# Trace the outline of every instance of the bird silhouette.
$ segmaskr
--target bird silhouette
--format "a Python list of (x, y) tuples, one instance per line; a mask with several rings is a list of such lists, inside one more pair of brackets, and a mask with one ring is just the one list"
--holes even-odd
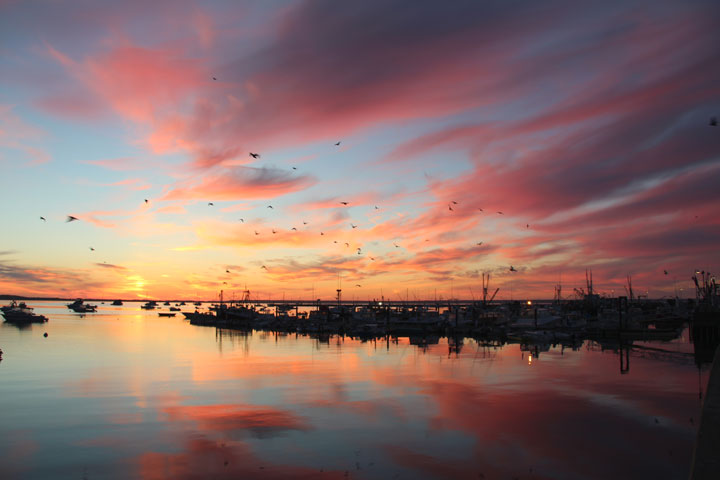
[(260, 268), (265, 269), (267, 270), (267, 267), (264, 265)]
[(148, 199), (144, 199), (144, 203), (147, 203), (145, 204), (149, 203)]
[(292, 226), (291, 230), (297, 231), (297, 228), (293, 227)]
[(227, 269), (226, 268), (226, 273), (230, 273), (231, 272)]
[(309, 222), (303, 221), (303, 225), (307, 225), (308, 223)]
[(227, 285), (227, 282), (223, 282), (224, 285)]
[(354, 285), (357, 287), (362, 287), (362, 285), (358, 284)]
[(345, 246), (348, 247), (349, 247), (349, 243), (347, 242), (345, 242)]
[(89, 247), (90, 251), (94, 251), (96, 250), (92, 247)]
[(321, 237), (323, 235), (325, 234), (322, 232), (320, 232)]
[(512, 272), (517, 272), (517, 270), (512, 266), (511, 265), (509, 270)]
[(667, 270), (663, 270), (664, 274), (667, 275), (668, 275), (668, 271)]
[(293, 170), (297, 170), (297, 167), (292, 167)]
[(449, 212), (450, 211), (454, 211), (451, 205), (448, 205)]
[(351, 226), (353, 229), (357, 228), (357, 225), (351, 224)]
[(715, 117), (711, 117), (709, 124), (711, 126), (717, 126), (718, 124), (717, 118)]
[(347, 206), (348, 204), (348, 202), (338, 202), (341, 204)]
[(70, 215), (68, 215), (66, 221), (66, 223), (75, 221), (79, 220), (78, 218)]
[(481, 241), (482, 242), (478, 242), (477, 245), (480, 246), (484, 243)]
[(530, 229), (528, 228), (530, 228), (529, 224), (526, 224), (526, 228)]
[(505, 214), (501, 211), (496, 212), (501, 215), (503, 215)]
[(255, 235), (259, 235), (259, 232), (258, 231), (254, 231)]
[(335, 143), (335, 146), (340, 146), (341, 142), (342, 141), (337, 141), (339, 142)]
[(216, 77), (212, 77), (212, 78), (215, 82), (217, 79)]
[(377, 206), (374, 207), (375, 210), (379, 210), (379, 207)]
[(451, 201), (451, 203), (456, 205), (459, 203), (456, 201)]
[(41, 216), (39, 217), (42, 221), (46, 221), (47, 220), (43, 217)]
[(397, 248), (399, 248), (399, 245), (397, 243), (393, 243), (393, 245)]
[(332, 242), (337, 244), (338, 242), (339, 241), (335, 240)]
[(370, 260), (374, 261), (376, 259), (374, 257), (370, 257), (369, 256)]
[(214, 203), (212, 202), (208, 202), (208, 206), (214, 206)]
[(481, 212), (483, 212), (485, 211), (481, 208), (479, 208), (477, 209)]
[(255, 159), (259, 158), (261, 154), (255, 153), (250, 152), (249, 155)]
[(268, 205), (267, 208), (272, 209), (274, 209), (272, 205)]
[(272, 233), (275, 234), (277, 233), (275, 229), (272, 229)]
[(361, 248), (358, 247), (357, 250), (358, 254), (362, 253), (361, 252)]
[(242, 218), (238, 219), (243, 223), (244, 223), (244, 219)]

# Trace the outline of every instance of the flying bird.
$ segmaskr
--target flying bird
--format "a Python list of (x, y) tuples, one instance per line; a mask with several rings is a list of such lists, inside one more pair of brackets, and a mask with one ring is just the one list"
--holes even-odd
[(348, 204), (348, 202), (338, 202), (341, 204), (347, 206)]
[(277, 233), (275, 229), (272, 229), (272, 233), (275, 234)]
[(303, 225), (307, 225), (308, 223), (309, 222), (303, 221)]
[(480, 212), (484, 212), (484, 210), (483, 209), (478, 207), (478, 209)]
[(214, 203), (212, 202), (208, 202), (208, 206), (214, 206)]
[(320, 235), (324, 235), (324, 232), (320, 232)]
[(375, 210), (379, 210), (379, 207), (377, 206), (374, 207)]
[(148, 199), (144, 199), (144, 201), (146, 204), (149, 203)]
[(351, 223), (351, 227), (354, 229), (357, 228), (357, 225), (355, 225)]
[(75, 221), (80, 220), (76, 217), (68, 215), (66, 221), (66, 223)]
[(370, 257), (369, 256), (370, 260), (374, 261), (376, 259), (374, 257)]
[(709, 124), (711, 126), (717, 126), (718, 124), (717, 118), (715, 117), (711, 117)]
[(456, 201), (451, 201), (451, 203), (456, 205), (459, 203)]
[(335, 146), (340, 146), (341, 142), (342, 141), (337, 141), (339, 142), (335, 143)]
[(292, 167), (293, 170), (297, 170), (297, 167)]
[(255, 235), (259, 235), (259, 232), (258, 231), (254, 231)]
[(530, 229), (528, 228), (530, 228), (529, 224), (526, 224), (526, 228)]
[(339, 242), (336, 240), (332, 241), (337, 244)]
[(357, 287), (362, 287), (362, 285), (358, 284), (354, 285)]
[(274, 209), (272, 205), (268, 205), (267, 208), (272, 209)]
[(265, 269), (267, 270), (267, 267), (264, 265), (260, 268)]
[(297, 231), (297, 228), (296, 227), (292, 227), (291, 230)]
[(357, 253), (360, 254), (361, 252), (361, 248), (358, 247), (357, 249)]
[(510, 266), (510, 269), (508, 269), (512, 272), (517, 272), (517, 270), (513, 267), (515, 266)]
[(454, 211), (451, 205), (448, 205), (449, 212), (450, 211)]
[(349, 247), (349, 243), (345, 242), (345, 246), (348, 247)]
[(397, 243), (393, 243), (393, 245), (397, 248), (399, 248), (399, 245)]
[(230, 273), (231, 272), (227, 269), (226, 268), (226, 273)]
[(501, 211), (497, 211), (498, 214), (503, 215), (505, 214)]
[(249, 155), (255, 159), (259, 158), (261, 154), (255, 153), (250, 152)]
[(216, 77), (212, 77), (212, 78), (215, 82), (217, 79)]
[(228, 282), (223, 282), (224, 285), (228, 284), (226, 283)]
[(42, 216), (38, 217), (43, 221), (46, 221), (46, 219)]
[(663, 270), (665, 275), (668, 275), (668, 271), (667, 270)]
[(92, 247), (90, 247), (88, 248), (92, 251), (94, 251), (96, 250)]
[(481, 241), (482, 242), (477, 242), (477, 245), (480, 246), (484, 243)]
[(242, 218), (238, 219), (243, 223), (244, 223), (244, 219)]

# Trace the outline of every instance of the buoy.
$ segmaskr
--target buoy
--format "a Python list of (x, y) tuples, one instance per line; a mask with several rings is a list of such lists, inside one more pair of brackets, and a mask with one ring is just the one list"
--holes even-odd
[(48, 337), (48, 333), (46, 331), (43, 335), (44, 337)]

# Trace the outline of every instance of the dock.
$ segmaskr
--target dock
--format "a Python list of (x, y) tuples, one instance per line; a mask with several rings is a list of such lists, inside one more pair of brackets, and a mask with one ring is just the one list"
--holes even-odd
[(696, 440), (690, 475), (690, 480), (716, 480), (720, 474), (720, 346), (715, 351), (714, 358), (702, 410), (700, 424)]

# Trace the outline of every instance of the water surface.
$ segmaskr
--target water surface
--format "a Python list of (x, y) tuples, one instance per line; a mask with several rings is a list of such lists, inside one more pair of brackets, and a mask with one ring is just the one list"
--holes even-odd
[[(535, 355), (516, 344), (493, 348), (465, 338), (458, 354), (446, 338), (427, 346), (411, 345), (407, 338), (363, 342), (345, 337), (322, 338), (260, 332), (247, 333), (191, 326), (180, 317), (162, 318), (132, 302), (120, 307), (101, 305), (97, 314), (75, 315), (60, 302), (28, 302), (51, 321), (22, 330), (7, 324), (0, 325), (0, 347), (5, 352), (0, 367), (0, 462), (3, 478), (394, 478), (417, 479), (455, 478), (588, 479), (684, 478), (688, 474), (700, 408), (699, 394), (706, 384), (708, 372), (697, 368), (691, 355), (632, 351), (629, 372), (620, 374), (620, 356), (589, 341), (576, 350), (558, 346)], [(680, 352), (693, 352), (686, 336), (672, 343), (647, 345)]]

